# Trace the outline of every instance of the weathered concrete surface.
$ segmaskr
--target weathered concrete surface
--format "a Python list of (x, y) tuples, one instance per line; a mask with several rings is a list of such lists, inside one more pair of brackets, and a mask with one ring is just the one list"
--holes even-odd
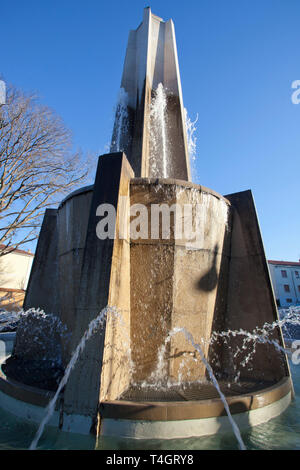
[[(79, 286), (84, 247), (86, 239), (88, 220), (93, 192), (93, 187), (88, 187), (81, 191), (76, 191), (63, 201), (59, 207), (58, 212), (58, 229), (59, 233), (58, 240), (59, 280), (60, 318), (69, 331), (73, 331), (76, 320), (75, 314), (78, 298)], [(63, 358), (64, 366), (69, 362), (71, 351), (69, 347), (64, 349)]]
[[(89, 324), (109, 303), (113, 302), (115, 307), (125, 308), (125, 322), (128, 317), (130, 291), (129, 290), (129, 277), (123, 281), (122, 275), (130, 267), (126, 265), (128, 240), (121, 241), (116, 247), (114, 239), (107, 238), (102, 240), (97, 237), (96, 228), (99, 218), (96, 214), (98, 206), (104, 203), (110, 204), (117, 210), (120, 193), (124, 194), (129, 186), (129, 179), (134, 175), (123, 153), (105, 155), (99, 158), (98, 166), (94, 188), (83, 259), (79, 292), (72, 342), (73, 348), (78, 344)], [(106, 352), (104, 365), (104, 347), (118, 338), (118, 331), (116, 334), (110, 319), (108, 319), (108, 334), (106, 339), (105, 328), (93, 335), (88, 342), (73, 371), (66, 386), (64, 397), (64, 411), (68, 414), (72, 413), (89, 416), (96, 418), (101, 386), (101, 377), (102, 367), (106, 366), (107, 374), (105, 381), (105, 391), (113, 396), (115, 388), (122, 387), (120, 376), (123, 372), (123, 379), (126, 383), (126, 377), (129, 373), (128, 366), (118, 370), (116, 369), (122, 367), (119, 362), (111, 363), (116, 351)], [(125, 261), (122, 271), (118, 273), (121, 261)], [(112, 385), (111, 380), (115, 375), (116, 383)], [(112, 348), (115, 344), (110, 344)]]
[[(167, 335), (174, 328), (184, 328), (193, 335), (194, 339), (201, 344), (201, 339), (207, 340), (210, 336), (217, 308), (221, 310), (218, 314), (224, 313), (224, 305), (217, 296), (221, 265), (229, 255), (227, 238), (228, 209), (229, 203), (215, 193), (201, 187), (186, 183), (180, 186), (180, 181), (135, 179), (131, 183), (131, 205), (136, 203), (145, 204), (148, 211), (148, 230), (149, 238), (131, 239), (131, 339), (132, 359), (135, 366), (133, 378), (135, 382), (169, 380), (174, 382), (200, 379), (204, 377), (205, 369), (198, 354), (182, 333), (176, 335), (166, 342)], [(152, 238), (150, 209), (153, 204), (177, 205), (175, 215), (170, 218), (171, 223), (170, 238), (164, 238), (161, 229), (162, 217), (159, 224), (160, 229), (158, 238)], [(196, 239), (188, 239), (184, 233), (178, 238), (175, 225), (182, 220), (184, 206), (188, 204), (193, 207), (192, 228), (196, 234)], [(158, 370), (158, 352), (162, 352), (163, 366)], [(204, 344), (203, 349), (206, 356), (208, 352), (208, 344)], [(199, 212), (196, 218), (196, 206)], [(225, 272), (224, 262), (222, 268)]]
[[(138, 383), (143, 381), (160, 383), (168, 380), (174, 383), (202, 379), (207, 374), (198, 354), (182, 332), (166, 340), (169, 332), (175, 328), (183, 328), (192, 335), (195, 342), (199, 344), (217, 375), (233, 381), (239, 372), (241, 379), (254, 379), (258, 381), (276, 381), (289, 374), (286, 358), (273, 345), (257, 344), (254, 349), (253, 342), (248, 343), (246, 349), (242, 348), (245, 336), (231, 337), (227, 342), (215, 340), (211, 346), (209, 340), (213, 331), (236, 330), (243, 329), (251, 333), (266, 322), (271, 323), (278, 317), (257, 218), (251, 192), (238, 193), (225, 198), (205, 188), (185, 183), (181, 186), (179, 181), (135, 178), (131, 183), (131, 204), (142, 203), (148, 208), (148, 238), (131, 239), (131, 345), (134, 368), (133, 380)], [(151, 238), (151, 224), (150, 209), (153, 204), (177, 205), (182, 208), (186, 205), (193, 206), (192, 229), (195, 233), (195, 239), (191, 241), (185, 235), (181, 238), (175, 237), (176, 225), (183, 214), (177, 211), (171, 221), (170, 239), (164, 239), (160, 230), (158, 239)], [(281, 332), (278, 328), (269, 338), (283, 344)], [(242, 363), (250, 352), (254, 351), (250, 361), (243, 368)], [(241, 352), (234, 356), (239, 347)]]
[(46, 209), (39, 237), (29, 281), (23, 306), (24, 310), (31, 308), (38, 308), (43, 309), (47, 314), (51, 313), (59, 316), (60, 309), (59, 300), (58, 251), (58, 238), (57, 215), (57, 209)]
[[(187, 420), (202, 419), (223, 416), (227, 415), (224, 405), (217, 392), (214, 397), (199, 400), (163, 401), (157, 401), (150, 406), (150, 402), (129, 401), (109, 401), (102, 404), (101, 409), (103, 418), (128, 420), (147, 421), (168, 421)], [(230, 395), (230, 392), (226, 391), (226, 400), (230, 408), (232, 414), (238, 414), (265, 407), (279, 400), (290, 393), (291, 387), (291, 381), (289, 377), (286, 377), (274, 385), (260, 389), (260, 393), (247, 391), (242, 396), (236, 395)], [(201, 428), (201, 421), (199, 425)]]
[[(208, 353), (208, 343), (216, 321), (216, 317), (224, 315), (224, 304), (218, 294), (219, 290), (223, 284), (223, 280), (227, 275), (229, 252), (228, 238), (230, 233), (230, 204), (221, 196), (208, 190), (199, 188), (179, 192), (178, 201), (182, 206), (187, 205), (193, 205), (193, 222), (192, 226), (196, 238), (191, 242), (185, 239), (176, 241), (176, 247), (174, 269), (174, 283), (172, 328), (185, 328), (187, 332), (192, 334), (194, 342), (198, 343), (207, 359)], [(170, 374), (175, 380), (192, 381), (204, 378), (206, 369), (194, 347), (185, 337), (183, 332), (172, 337), (170, 354), (173, 359), (171, 365)]]
[[(152, 13), (149, 7), (144, 9), (143, 21), (136, 30), (130, 31), (123, 71), (121, 86), (128, 95), (128, 101), (127, 110), (129, 118), (120, 135), (119, 122), (116, 117), (112, 140), (111, 151), (124, 150), (136, 176), (147, 177), (163, 177), (178, 178), (184, 180), (190, 180), (190, 166), (188, 154), (185, 119), (174, 27), (172, 20), (166, 22)], [(155, 95), (155, 91), (160, 83), (164, 86), (167, 96), (167, 140), (172, 143), (172, 150), (168, 167), (167, 175), (162, 174), (162, 164), (161, 147), (156, 150), (150, 138), (150, 110), (151, 98)], [(116, 142), (119, 138), (120, 148), (116, 148)]]
[(174, 242), (170, 239), (163, 239), (159, 232), (159, 238), (154, 240), (151, 237), (151, 205), (163, 202), (171, 206), (176, 200), (175, 185), (156, 185), (144, 179), (131, 181), (130, 201), (131, 207), (135, 204), (142, 204), (146, 207), (148, 218), (148, 230), (144, 237), (134, 240), (131, 233), (130, 269), (131, 283), (131, 342), (132, 358), (134, 365), (133, 381), (141, 381), (149, 377), (150, 373), (154, 371), (158, 358), (159, 348), (163, 346), (164, 339), (169, 331), (173, 304), (173, 276), (174, 254)]
[[(265, 322), (271, 323), (278, 320), (278, 314), (269, 273), (255, 207), (251, 191), (246, 191), (225, 196), (233, 205), (233, 223), (228, 283), (227, 306), (222, 329), (238, 330), (242, 329), (251, 332), (258, 327), (262, 328)], [(242, 367), (241, 363), (245, 355), (238, 355), (234, 360), (228, 346), (236, 350), (237, 346), (241, 348), (245, 337), (235, 337), (230, 340), (227, 346), (223, 346), (221, 361), (221, 367), (222, 373), (232, 377), (239, 371), (241, 378), (254, 378), (258, 380), (278, 380), (289, 374), (286, 357), (272, 345), (264, 344), (257, 344), (255, 351), (247, 367)], [(269, 338), (283, 345), (282, 334), (280, 328), (276, 328)], [(247, 349), (248, 353), (254, 346), (251, 342)]]
[[(153, 381), (192, 381), (204, 378), (207, 373), (198, 353), (181, 332), (166, 341), (168, 333), (175, 328), (185, 328), (200, 346), (219, 377), (233, 379), (239, 370), (242, 379), (279, 380), (288, 374), (286, 358), (272, 346), (258, 344), (249, 369), (240, 367), (246, 353), (234, 357), (231, 351), (242, 347), (243, 337), (231, 338), (226, 344), (220, 340), (209, 346), (208, 341), (213, 331), (243, 329), (250, 332), (257, 327), (277, 319), (277, 313), (256, 214), (251, 192), (236, 193), (225, 198), (206, 188), (179, 180), (135, 178), (124, 154), (112, 154), (100, 157), (92, 203), (90, 190), (77, 193), (67, 198), (59, 208), (59, 242), (57, 234), (57, 211), (47, 212), (41, 234), (33, 276), (36, 272), (54, 266), (53, 275), (58, 273), (56, 249), (59, 253), (60, 295), (48, 291), (43, 293), (43, 301), (61, 299), (60, 316), (73, 333), (72, 345), (65, 357), (65, 364), (91, 321), (108, 305), (117, 307), (123, 315), (119, 318), (110, 315), (103, 331), (90, 340), (66, 388), (65, 397), (65, 412), (95, 416), (98, 401), (115, 400), (132, 382)], [(119, 235), (121, 224), (124, 238), (98, 240), (96, 233), (97, 218), (96, 210), (101, 203), (111, 203), (117, 210), (115, 234)], [(146, 207), (148, 224), (147, 233), (136, 239), (128, 232), (129, 205), (142, 204)], [(172, 206), (169, 235), (162, 234), (162, 214), (157, 221), (159, 229), (155, 237), (154, 220), (151, 216), (151, 209), (155, 204), (159, 207)], [(177, 229), (183, 219), (185, 205), (192, 206), (190, 230), (195, 234), (191, 240), (184, 231), (178, 238)], [(47, 234), (52, 233), (51, 245), (43, 244), (45, 225)], [(281, 331), (276, 330), (270, 338), (282, 341)], [(49, 277), (42, 274), (36, 285)], [(87, 230), (87, 209), (91, 207)], [(52, 282), (44, 287), (49, 289), (56, 285)], [(159, 352), (162, 363), (159, 369)], [(36, 291), (37, 297), (41, 291), (40, 287)], [(39, 302), (28, 306), (40, 306)]]
[(106, 323), (105, 339), (101, 380), (100, 401), (117, 399), (129, 385), (131, 377), (131, 359), (130, 324), (131, 320), (130, 313), (130, 242), (129, 219), (129, 205), (130, 181), (134, 176), (132, 169), (123, 154), (120, 179), (115, 234), (116, 232), (113, 248), (109, 292), (108, 305), (112, 307), (117, 307), (120, 317), (109, 316)]
[[(25, 311), (31, 308), (44, 310), (45, 314), (53, 314), (58, 317), (60, 312), (59, 295), (58, 254), (58, 240), (57, 209), (46, 209), (39, 237), (24, 303), (23, 307)], [(52, 331), (53, 323), (39, 321), (38, 315), (32, 315), (22, 321), (20, 326), (17, 330), (15, 343), (13, 352), (13, 356), (26, 360), (43, 360), (48, 359), (53, 360), (54, 355), (59, 360), (59, 345), (54, 343), (61, 340), (58, 333)]]

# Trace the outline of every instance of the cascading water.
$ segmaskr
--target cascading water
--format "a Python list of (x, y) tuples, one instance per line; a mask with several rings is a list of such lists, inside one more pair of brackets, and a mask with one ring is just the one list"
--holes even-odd
[[(239, 354), (243, 354), (243, 360), (238, 361), (232, 363), (233, 368), (234, 382), (238, 383), (242, 367), (249, 366), (251, 359), (255, 354), (257, 344), (266, 344), (270, 345), (280, 352), (287, 354), (291, 351), (278, 343), (278, 340), (268, 338), (279, 326), (288, 333), (288, 329), (292, 326), (296, 326), (300, 327), (300, 317), (299, 319), (300, 310), (291, 309), (286, 314), (284, 318), (275, 321), (271, 323), (266, 323), (261, 327), (257, 327), (251, 332), (242, 329), (236, 330), (226, 330), (219, 332), (212, 332), (210, 339), (200, 338), (199, 341), (204, 349), (205, 346), (211, 346), (219, 340), (223, 339), (229, 350), (231, 347), (228, 341), (234, 337), (239, 337), (243, 338), (243, 343), (241, 348), (237, 347), (231, 353), (233, 359), (237, 359)], [(139, 385), (143, 388), (152, 388), (159, 387), (162, 389), (167, 389), (181, 384), (184, 388), (185, 384), (180, 380), (180, 371), (176, 381), (168, 379), (167, 372), (167, 358), (166, 360), (167, 345), (174, 334), (171, 331), (166, 337), (163, 344), (158, 351), (156, 367), (147, 380), (140, 384), (134, 384)], [(185, 359), (183, 359), (181, 365), (183, 368)], [(297, 340), (297, 338), (290, 338), (293, 340)], [(239, 367), (237, 371), (237, 362)], [(228, 386), (231, 386), (229, 381)], [(179, 331), (183, 330), (179, 328)]]
[[(170, 387), (175, 384), (166, 382), (166, 366), (165, 357), (166, 345), (175, 334), (183, 333), (185, 337), (199, 354), (201, 360), (204, 364), (208, 373), (212, 383), (216, 389), (223, 403), (234, 433), (239, 444), (240, 449), (244, 450), (246, 449), (237, 426), (230, 412), (229, 406), (210, 365), (205, 357), (202, 349), (199, 343), (196, 343), (192, 335), (184, 328), (174, 328), (167, 336), (164, 345), (159, 349), (157, 367), (150, 377), (148, 381), (141, 384), (142, 389), (150, 385), (153, 387), (160, 388), (164, 386)], [(57, 400), (62, 389), (65, 385), (75, 364), (87, 341), (103, 324), (108, 313), (116, 315), (121, 315), (113, 308), (107, 308), (101, 311), (97, 318), (92, 321), (74, 352), (61, 381), (54, 396), (47, 407), (46, 414), (30, 447), (31, 451), (35, 449), (46, 425), (54, 411)], [(276, 340), (268, 339), (268, 335), (278, 326), (282, 327), (288, 324), (299, 325), (298, 312), (290, 311), (283, 319), (269, 323), (264, 324), (262, 328), (257, 328), (252, 332), (248, 332), (242, 329), (234, 331), (230, 330), (212, 334), (209, 343), (211, 344), (219, 338), (228, 338), (231, 336), (244, 336), (248, 342), (253, 340), (254, 346), (250, 352), (250, 355), (255, 352), (255, 342), (272, 344), (278, 351), (287, 352)], [(250, 357), (246, 356), (243, 366), (248, 363)]]
[(233, 419), (227, 402), (225, 397), (220, 388), (217, 380), (210, 365), (206, 359), (202, 350), (201, 346), (195, 342), (193, 336), (184, 328), (175, 328), (171, 333), (171, 335), (176, 334), (182, 332), (186, 338), (198, 352), (200, 356), (201, 360), (204, 364), (212, 382), (216, 389), (223, 403), (234, 433), (237, 439), (239, 446), (241, 450), (246, 450), (246, 448), (243, 441), (238, 427)]
[(198, 119), (198, 113), (196, 117), (196, 118), (193, 122), (188, 115), (187, 109), (185, 107), (184, 112), (185, 122), (187, 139), (188, 151), (189, 156), (191, 164), (192, 176), (192, 181), (197, 182), (198, 178), (197, 179), (196, 161), (197, 153), (197, 149), (196, 145), (197, 139), (195, 135), (196, 129), (197, 129), (195, 124), (197, 123)]
[[(168, 177), (169, 155), (167, 125), (167, 95), (162, 83), (159, 83), (151, 101), (150, 110), (150, 120), (149, 124), (150, 142), (150, 169), (151, 176), (167, 178)], [(161, 163), (161, 169), (157, 165)]]
[(128, 104), (128, 94), (122, 87), (119, 92), (116, 109), (115, 125), (114, 126), (113, 137), (110, 150), (111, 152), (115, 152), (124, 151), (127, 144), (128, 146), (129, 136), (129, 127)]
[[(280, 344), (278, 340), (270, 339), (269, 337), (275, 329), (281, 328), (284, 334), (285, 341), (288, 339), (291, 343), (300, 339), (300, 320), (299, 316), (300, 312), (300, 307), (292, 307), (286, 310), (280, 319), (270, 323), (266, 323), (261, 327), (255, 328), (252, 332), (246, 331), (242, 329), (238, 330), (229, 330), (216, 333), (213, 333), (210, 342), (212, 343), (220, 338), (226, 339), (225, 341), (231, 337), (237, 337), (239, 336), (244, 338), (241, 349), (237, 347), (236, 351), (231, 355), (235, 359), (240, 355), (244, 356), (243, 360), (237, 361), (233, 364), (236, 375), (234, 381), (238, 383), (241, 372), (241, 368), (245, 368), (247, 365), (249, 370), (251, 361), (256, 352), (256, 344), (268, 344), (274, 347), (278, 351), (286, 354), (290, 354), (290, 349)], [(298, 332), (296, 337), (290, 332), (294, 332)], [(246, 349), (251, 350), (246, 354)], [(237, 371), (237, 362), (239, 367)]]
[[(220, 338), (227, 340), (231, 337), (239, 336), (244, 337), (243, 349), (245, 356), (243, 361), (239, 362), (241, 367), (246, 367), (252, 357), (255, 353), (256, 344), (260, 343), (273, 345), (278, 351), (285, 353), (289, 351), (277, 341), (269, 338), (274, 329), (281, 327), (285, 332), (290, 325), (300, 327), (300, 308), (291, 308), (283, 312), (282, 318), (271, 323), (266, 323), (261, 327), (257, 327), (251, 333), (242, 329), (238, 330), (230, 330), (218, 332), (213, 332), (208, 341), (201, 338), (200, 342), (204, 345), (206, 343), (212, 344)], [(238, 428), (231, 414), (224, 394), (221, 389), (211, 366), (205, 357), (202, 348), (199, 343), (196, 343), (192, 335), (184, 328), (177, 327), (173, 329), (167, 336), (165, 341), (158, 353), (158, 360), (156, 369), (150, 376), (148, 381), (140, 384), (142, 388), (146, 388), (150, 386), (159, 389), (165, 387), (172, 387), (175, 383), (168, 380), (166, 362), (165, 356), (166, 352), (166, 346), (170, 341), (173, 336), (179, 333), (183, 333), (187, 341), (191, 343), (193, 347), (199, 354), (201, 360), (204, 364), (211, 380), (223, 403), (237, 440), (241, 449), (245, 449), (245, 447)], [(29, 449), (35, 450), (37, 445), (46, 425), (54, 412), (56, 403), (61, 391), (66, 384), (73, 368), (88, 339), (97, 331), (101, 328), (106, 320), (108, 313), (120, 317), (120, 313), (114, 308), (107, 307), (101, 311), (97, 318), (91, 321), (86, 331), (75, 350), (56, 391), (54, 396), (47, 406), (45, 417), (41, 423), (34, 439)], [(242, 351), (238, 348), (236, 351), (232, 351), (232, 355), (235, 357)], [(41, 314), (41, 321), (45, 316), (45, 314)], [(244, 351), (250, 347), (248, 354)], [(16, 316), (12, 315), (12, 321)], [(177, 385), (180, 385), (180, 376), (179, 381)], [(24, 311), (21, 316), (24, 317)], [(199, 384), (201, 387), (201, 380)]]
[[(228, 330), (220, 332), (213, 332), (209, 339), (200, 338), (200, 342), (196, 343), (192, 335), (184, 328), (174, 328), (166, 337), (158, 352), (156, 367), (147, 379), (140, 383), (134, 383), (133, 386), (138, 389), (147, 391), (154, 390), (166, 392), (168, 396), (169, 391), (180, 389), (183, 391), (188, 386), (197, 384), (200, 388), (208, 382), (202, 379), (190, 382), (185, 382), (181, 381), (181, 370), (184, 366), (184, 358), (179, 366), (177, 379), (168, 377), (168, 361), (167, 346), (173, 336), (179, 333), (183, 333), (187, 341), (191, 343), (194, 349), (198, 352), (203, 363), (209, 375), (211, 382), (217, 391), (223, 403), (234, 433), (241, 449), (245, 449), (245, 447), (238, 428), (232, 416), (224, 394), (214, 373), (212, 367), (204, 355), (202, 348), (206, 345), (210, 345), (222, 338), (227, 343), (228, 349), (232, 349), (231, 353), (233, 358), (237, 358), (238, 354), (242, 353), (244, 357), (243, 361), (239, 361), (240, 369), (247, 367), (256, 351), (256, 344), (266, 344), (270, 345), (280, 352), (287, 354), (290, 352), (276, 340), (269, 337), (278, 327), (287, 328), (294, 326), (300, 327), (299, 309), (292, 309), (286, 312), (284, 318), (275, 321), (271, 323), (266, 323), (261, 327), (257, 327), (251, 333), (242, 329), (238, 330)], [(235, 352), (228, 342), (230, 338), (239, 336), (244, 338), (242, 348), (237, 347)], [(233, 371), (236, 373), (233, 383), (239, 384), (241, 370), (236, 370), (236, 364)], [(230, 388), (232, 382), (228, 380), (227, 387)]]
[(162, 389), (174, 387), (174, 382), (169, 381), (166, 372), (167, 370), (165, 356), (166, 346), (170, 341), (173, 336), (179, 333), (183, 333), (187, 341), (191, 343), (195, 350), (199, 353), (201, 361), (203, 362), (210, 377), (212, 383), (216, 389), (223, 403), (231, 425), (238, 442), (241, 450), (246, 450), (246, 448), (241, 437), (239, 429), (232, 417), (228, 404), (224, 395), (221, 390), (217, 380), (210, 365), (206, 359), (200, 344), (195, 343), (193, 336), (184, 328), (174, 328), (167, 336), (164, 343), (159, 351), (157, 365), (155, 371), (150, 376), (148, 381), (145, 381), (140, 385), (143, 390), (143, 388), (154, 387)]
[[(75, 365), (89, 338), (102, 327), (107, 317), (108, 313), (119, 315), (115, 308), (105, 307), (95, 319), (91, 321), (87, 329), (76, 348), (66, 368), (63, 376), (53, 397), (50, 401), (46, 409), (46, 414), (39, 427), (35, 437), (31, 443), (30, 450), (35, 450), (41, 436), (42, 436), (44, 429), (54, 412), (56, 403), (61, 392), (68, 380), (71, 372)], [(200, 345), (195, 342), (191, 334), (185, 328), (176, 328), (168, 335), (166, 343), (170, 340), (173, 335), (182, 332), (188, 340), (198, 352), (208, 372), (212, 382), (219, 394), (221, 399), (223, 402), (235, 435), (239, 443), (240, 449), (245, 450), (245, 447), (238, 428), (231, 415), (225, 396), (221, 391), (218, 383), (214, 375), (211, 367), (205, 358)], [(159, 356), (158, 370), (163, 369), (165, 348), (161, 348)], [(160, 378), (161, 380), (165, 374), (163, 373)], [(154, 374), (152, 378), (157, 378)]]
[[(150, 151), (150, 176), (167, 178), (169, 176), (170, 164), (168, 128), (167, 107), (167, 92), (162, 83), (159, 83), (151, 100), (149, 117)], [(119, 92), (116, 109), (114, 130), (110, 150), (112, 152), (124, 151), (128, 145), (130, 137), (129, 133), (128, 94), (122, 87)], [(189, 117), (186, 109), (184, 109), (187, 140), (188, 152), (192, 166), (193, 178), (196, 181), (196, 171), (195, 167), (196, 153), (196, 123), (198, 119), (198, 115), (193, 122)]]

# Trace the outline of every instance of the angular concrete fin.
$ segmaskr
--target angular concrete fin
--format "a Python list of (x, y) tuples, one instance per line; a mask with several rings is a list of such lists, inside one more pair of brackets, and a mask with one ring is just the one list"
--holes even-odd
[[(179, 70), (174, 26), (172, 21), (165, 22), (160, 18), (152, 14), (150, 8), (145, 8), (143, 21), (135, 31), (130, 31), (127, 48), (121, 84), (121, 89), (123, 89), (117, 109), (111, 145), (111, 151), (124, 151), (137, 177), (154, 177), (175, 178), (185, 180), (190, 180), (190, 167), (188, 151), (185, 119)], [(150, 144), (154, 139), (150, 139), (150, 128), (153, 124), (150, 119), (150, 111), (151, 99), (156, 95), (156, 91), (159, 84), (163, 85), (166, 96), (166, 133), (165, 140), (172, 143), (172, 151), (169, 152), (167, 168), (162, 165), (162, 143)]]
[(23, 307), (25, 311), (30, 308), (42, 308), (47, 314), (52, 313), (58, 315), (60, 310), (59, 305), (59, 287), (58, 264), (58, 240), (57, 213), (57, 209), (46, 209), (39, 237), (26, 294)]
[[(265, 322), (271, 323), (278, 319), (278, 314), (270, 277), (255, 206), (251, 190), (224, 196), (231, 202), (233, 209), (233, 223), (231, 243), (231, 253), (229, 269), (229, 280), (225, 329), (237, 330), (241, 329), (251, 332), (258, 327), (262, 327)], [(284, 375), (289, 375), (287, 361), (285, 355), (277, 350), (273, 345), (262, 345), (258, 344), (252, 360), (253, 367), (252, 372), (255, 380), (280, 380)], [(270, 337), (283, 345), (282, 333), (279, 326)], [(228, 349), (224, 354), (223, 360), (229, 370), (233, 370), (230, 358), (225, 356), (229, 354)], [(248, 368), (241, 368), (241, 378), (246, 371), (251, 375)], [(244, 338), (233, 340), (240, 344)]]
[[(124, 322), (129, 321), (130, 296), (129, 273), (129, 240), (116, 238), (116, 232), (120, 224), (120, 196), (129, 196), (129, 181), (134, 175), (124, 154), (118, 153), (101, 156), (99, 159), (88, 225), (86, 243), (84, 251), (78, 300), (74, 321), (74, 330), (72, 340), (74, 350), (86, 330), (91, 320), (95, 319), (107, 305), (115, 306), (124, 316)], [(64, 409), (66, 413), (80, 414), (95, 418), (99, 401), (104, 350), (105, 343), (112, 342), (122, 335), (115, 330), (109, 317), (105, 327), (94, 334), (87, 343), (69, 378), (64, 395)], [(103, 204), (108, 204), (117, 212), (117, 217), (113, 235), (115, 239), (106, 238), (101, 240), (96, 233), (99, 217), (96, 210)], [(107, 391), (118, 394), (117, 386), (122, 387), (120, 372), (113, 368), (120, 366), (115, 357), (117, 351), (113, 351), (114, 361), (110, 354), (106, 355), (106, 363), (108, 376), (105, 385)], [(119, 374), (119, 384), (114, 384), (115, 389), (111, 390), (109, 386), (111, 375)], [(110, 330), (106, 339), (106, 329)], [(127, 366), (125, 373), (130, 372)]]

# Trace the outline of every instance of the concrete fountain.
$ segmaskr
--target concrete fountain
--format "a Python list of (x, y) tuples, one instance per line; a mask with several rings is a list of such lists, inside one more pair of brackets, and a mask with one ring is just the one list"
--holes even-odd
[[(16, 361), (39, 359), (39, 338), (41, 334), (52, 338), (51, 327), (45, 332), (42, 321), (32, 336), (27, 328), (26, 348), (22, 339), (24, 332), (19, 328), (11, 357), (3, 367), (0, 380), (0, 397), (7, 410), (37, 422), (43, 419), (49, 399), (53, 401), (48, 416), (50, 424), (66, 431), (133, 438), (178, 438), (213, 434), (232, 427), (233, 421), (241, 427), (256, 425), (280, 414), (290, 404), (293, 389), (256, 211), (251, 190), (223, 196), (210, 189), (191, 182), (186, 127), (173, 21), (165, 22), (145, 8), (142, 24), (129, 37), (111, 145), (111, 154), (100, 156), (94, 185), (77, 190), (64, 199), (58, 208), (46, 210), (23, 309), (39, 309), (57, 316), (69, 335), (55, 335), (62, 381), (56, 393), (10, 377)], [(47, 348), (40, 359), (45, 367), (53, 358)], [(268, 332), (267, 340), (260, 340), (266, 332), (265, 324), (274, 325)], [(30, 321), (40, 323), (34, 316)]]

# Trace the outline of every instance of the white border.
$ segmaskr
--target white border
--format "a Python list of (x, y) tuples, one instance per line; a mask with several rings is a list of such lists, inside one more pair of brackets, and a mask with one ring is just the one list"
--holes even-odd
[[(198, 437), (233, 431), (228, 416), (222, 416), (216, 417), (198, 419), (167, 421), (143, 421), (108, 419), (103, 419), (100, 424), (100, 436), (139, 439), (172, 439)], [(291, 391), (286, 396), (275, 402), (260, 408), (243, 413), (232, 415), (240, 430), (259, 425), (266, 422), (282, 413), (289, 405), (291, 401)]]

